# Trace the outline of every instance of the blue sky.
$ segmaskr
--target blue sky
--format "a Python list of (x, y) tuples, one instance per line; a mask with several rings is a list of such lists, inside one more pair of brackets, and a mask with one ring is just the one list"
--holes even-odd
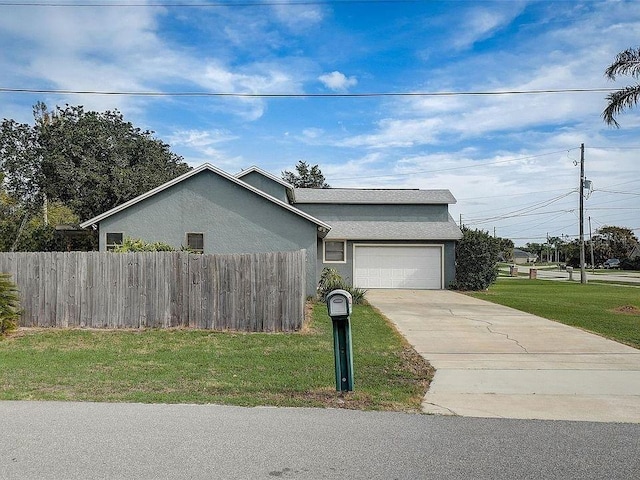
[[(277, 94), (426, 93), (616, 88), (633, 83), (631, 77), (609, 82), (602, 73), (619, 51), (640, 45), (640, 2), (610, 1), (389, 2), (357, 1), (284, 2), (280, 1), (87, 1), (45, 0), (38, 3), (58, 6), (28, 6), (0, 0), (0, 87), (51, 90), (130, 92), (187, 92)], [(31, 123), (31, 106), (40, 99), (50, 106), (69, 104), (97, 110), (118, 109), (136, 126), (153, 130), (193, 167), (207, 161), (233, 174), (254, 164), (277, 175), (302, 160), (319, 165), (332, 187), (449, 188), (459, 202), (450, 208), (455, 220), (514, 240), (517, 245), (551, 236), (574, 238), (578, 233), (579, 145), (585, 143), (586, 173), (594, 188), (584, 205), (594, 231), (605, 224), (640, 229), (640, 108), (620, 116), (621, 129), (605, 126), (600, 115), (606, 103), (604, 92), (511, 95), (395, 96), (299, 98), (247, 98), (237, 97), (26, 94), (0, 92), (0, 117)]]

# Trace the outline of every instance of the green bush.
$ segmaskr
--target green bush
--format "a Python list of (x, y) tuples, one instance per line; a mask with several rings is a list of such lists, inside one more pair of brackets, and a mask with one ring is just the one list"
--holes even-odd
[(17, 328), (20, 314), (19, 299), (17, 287), (10, 279), (10, 274), (0, 273), (0, 335), (3, 335)]
[(173, 247), (165, 243), (160, 242), (150, 243), (146, 242), (143, 240), (126, 237), (121, 245), (114, 248), (113, 252), (117, 253), (140, 252), (169, 251), (176, 251)]
[(456, 282), (450, 287), (460, 290), (484, 290), (497, 280), (498, 268), (497, 262), (500, 251), (500, 242), (485, 231), (471, 229), (463, 227), (463, 238), (456, 244)]
[(349, 285), (341, 276), (335, 268), (324, 268), (321, 274), (318, 286), (318, 297), (322, 302), (326, 302), (327, 295), (333, 290), (340, 289), (344, 290), (350, 293), (354, 304), (360, 304), (364, 303), (365, 299), (366, 290)]
[(640, 258), (632, 259), (634, 260), (626, 258), (621, 260), (620, 268), (623, 270), (640, 270)]

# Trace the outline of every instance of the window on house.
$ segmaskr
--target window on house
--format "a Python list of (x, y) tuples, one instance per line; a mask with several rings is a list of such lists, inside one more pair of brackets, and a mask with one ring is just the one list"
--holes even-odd
[(346, 241), (342, 240), (334, 241), (324, 241), (324, 262), (327, 263), (335, 262), (336, 263), (340, 262), (342, 263), (346, 262), (346, 258), (345, 254), (346, 248)]
[(204, 253), (204, 233), (186, 233), (187, 241), (187, 248), (191, 250), (192, 252), (201, 254)]
[(106, 251), (110, 251), (114, 250), (117, 246), (123, 245), (123, 233), (112, 233), (108, 232), (106, 235)]

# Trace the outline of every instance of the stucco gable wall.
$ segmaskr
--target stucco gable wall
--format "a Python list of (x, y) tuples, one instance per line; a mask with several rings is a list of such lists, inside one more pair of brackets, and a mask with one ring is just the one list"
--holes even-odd
[(100, 221), (100, 251), (106, 250), (106, 232), (121, 232), (126, 236), (143, 239), (150, 242), (161, 241), (178, 248), (186, 243), (186, 232), (204, 233), (204, 253), (253, 253), (307, 249), (307, 290), (313, 294), (316, 284), (317, 232), (315, 224), (210, 171), (204, 171)]
[(255, 171), (254, 171), (240, 177), (242, 181), (284, 202), (288, 202), (286, 191), (286, 188), (281, 184)]
[(429, 205), (385, 204), (381, 205), (375, 204), (295, 204), (295, 207), (321, 220), (331, 223), (331, 221), (363, 220), (372, 221), (406, 221), (445, 222), (449, 220), (448, 205)]

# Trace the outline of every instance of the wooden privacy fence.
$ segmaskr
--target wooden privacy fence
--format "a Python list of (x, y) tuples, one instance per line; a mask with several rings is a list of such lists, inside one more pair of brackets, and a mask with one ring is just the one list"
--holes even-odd
[(157, 327), (188, 327), (220, 330), (269, 331), (292, 331), (300, 328), (304, 319), (306, 250), (301, 251), (226, 255), (200, 255), (183, 252), (106, 253), (100, 252), (76, 252), (0, 253), (0, 272), (10, 273), (19, 290), (22, 310), (20, 326), (58, 327), (128, 328)]

